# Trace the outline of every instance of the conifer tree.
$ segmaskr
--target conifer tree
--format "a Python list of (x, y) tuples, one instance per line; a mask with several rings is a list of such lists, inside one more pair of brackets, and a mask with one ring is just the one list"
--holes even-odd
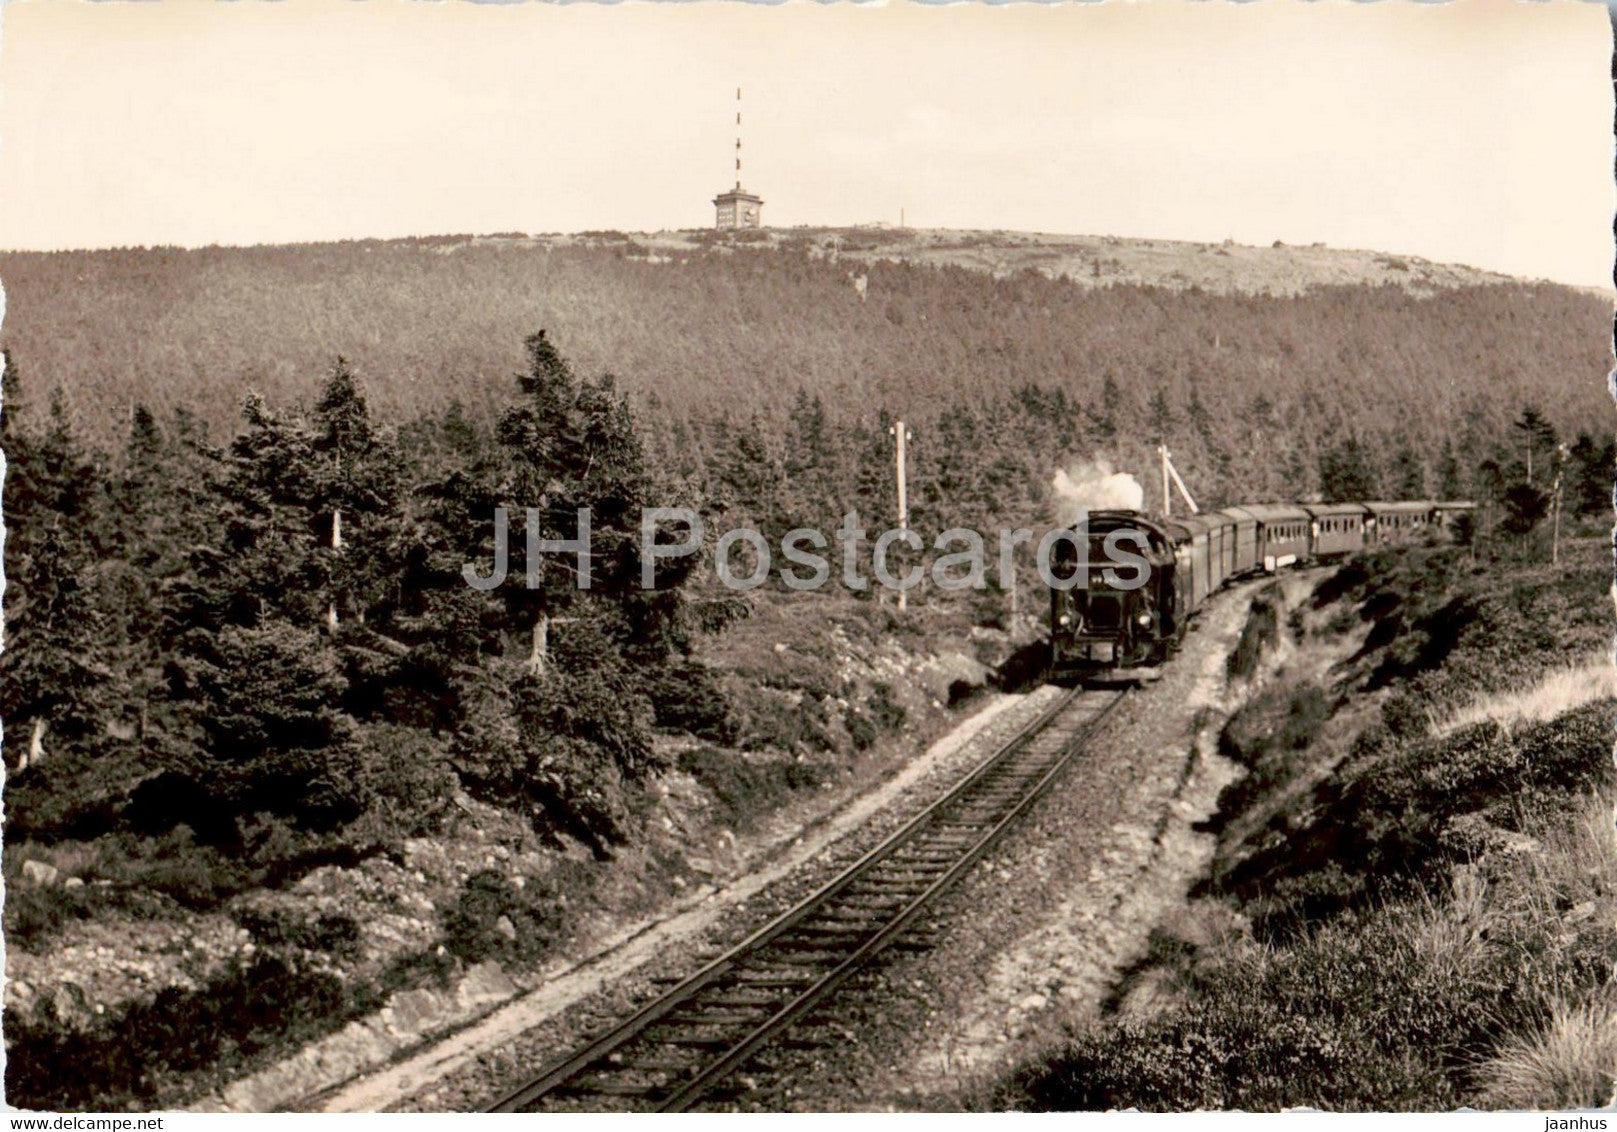
[(50, 523), (30, 537), (26, 554), (8, 553), (5, 648), (0, 653), (0, 709), (5, 719), (6, 758), (9, 766), (21, 771), (42, 761), (51, 731), (62, 732), (69, 740), (92, 732), (107, 706), (105, 693), (116, 677), (104, 662), (104, 622), (84, 581), (89, 572), (88, 546), (66, 523)]
[(1439, 484), (1438, 493), (1440, 498), (1446, 500), (1456, 500), (1464, 498), (1466, 491), (1466, 485), (1459, 460), (1456, 455), (1451, 441), (1445, 438), (1442, 445), (1437, 472)]
[(1536, 406), (1528, 405), (1511, 425), (1518, 435), (1523, 452), (1526, 482), (1531, 485), (1535, 478), (1535, 459), (1540, 472), (1548, 466), (1558, 441), (1555, 429)]
[(1369, 452), (1356, 436), (1348, 436), (1342, 442), (1321, 452), (1319, 474), (1321, 494), (1326, 502), (1359, 501), (1374, 499), (1379, 496), (1378, 476)]
[(1569, 453), (1568, 482), (1566, 494), (1571, 509), (1578, 514), (1610, 514), (1613, 508), (1613, 492), (1614, 470), (1617, 466), (1617, 443), (1609, 437), (1599, 444), (1588, 432), (1579, 434)]

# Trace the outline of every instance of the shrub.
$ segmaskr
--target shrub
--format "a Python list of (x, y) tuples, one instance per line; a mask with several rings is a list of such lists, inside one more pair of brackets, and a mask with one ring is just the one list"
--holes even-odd
[(862, 752), (869, 749), (877, 739), (877, 731), (869, 716), (855, 707), (850, 706), (843, 712), (843, 723), (856, 750)]
[(679, 659), (661, 667), (648, 677), (645, 687), (653, 706), (655, 724), (661, 728), (684, 731), (709, 742), (727, 745), (735, 742), (738, 728), (728, 699), (706, 666), (687, 659)]
[(800, 753), (824, 752), (834, 750), (836, 746), (829, 731), (829, 715), (823, 702), (808, 692), (791, 693), (764, 687), (738, 705), (739, 723), (738, 745), (745, 750), (754, 752), (773, 751)]
[(258, 945), (273, 948), (289, 948), (351, 956), (357, 952), (362, 934), (359, 924), (350, 916), (339, 913), (322, 915), (312, 920), (290, 909), (273, 907), (249, 907), (238, 911), (235, 917), (238, 924), (250, 933)]
[(1276, 607), (1272, 600), (1261, 596), (1253, 601), (1247, 621), (1237, 646), (1227, 660), (1227, 676), (1232, 679), (1248, 676), (1254, 672), (1265, 648), (1273, 645), (1278, 639), (1278, 615)]
[(866, 707), (875, 724), (883, 730), (896, 731), (902, 729), (906, 716), (906, 709), (893, 698), (893, 688), (885, 682), (877, 682), (872, 685), (872, 690), (866, 701)]
[(758, 820), (784, 805), (796, 791), (819, 788), (830, 776), (829, 768), (788, 756), (760, 757), (703, 746), (680, 754), (680, 767), (695, 778), (712, 795), (717, 807), (716, 817), (731, 828), (742, 830), (751, 829)]
[(548, 955), (564, 940), (564, 899), (550, 879), (526, 877), (521, 888), (509, 877), (496, 870), (483, 870), (469, 877), (452, 905), (441, 913), (444, 946), (452, 954), (470, 964), (493, 958), (529, 964)]
[(418, 836), (433, 832), (459, 786), (444, 744), (418, 729), (393, 725), (374, 725), (363, 730), (359, 743), (361, 790), (387, 827), (403, 836)]
[(610, 681), (554, 671), (545, 677), (486, 675), (468, 695), (467, 721), (453, 739), (452, 759), (466, 791), (492, 804), (516, 808), (531, 815), (537, 830), (552, 836), (567, 834), (587, 844), (599, 859), (608, 857), (629, 837), (630, 823), (624, 778), (654, 766), (649, 738), (638, 710), (643, 701), (627, 696), (615, 697)]
[(72, 921), (89, 917), (93, 913), (91, 902), (84, 889), (66, 889), (59, 887), (40, 888), (8, 882), (4, 911), (4, 928), (7, 941), (22, 950), (41, 954), (47, 942)]
[[(1271, 1110), (1299, 1105), (1349, 1111), (1446, 1109), (1474, 1099), (1473, 1067), (1494, 1048), (1502, 1031), (1537, 1024), (1552, 1008), (1544, 992), (1546, 963), (1524, 955), (1517, 941), (1479, 939), (1473, 930), (1457, 953), (1447, 927), (1456, 910), (1418, 905), (1385, 907), (1370, 915), (1323, 927), (1278, 951), (1247, 949), (1226, 955), (1197, 975), (1197, 998), (1152, 1020), (1126, 1022), (1081, 1033), (1069, 1046), (1020, 1068), (993, 1097), (994, 1106), (1048, 1110), (1126, 1108), (1179, 1111), (1197, 1108)], [(1605, 954), (1617, 956), (1617, 940), (1606, 939)]]
[(64, 1111), (148, 1108), (164, 1090), (200, 1073), (238, 1073), (279, 1051), (292, 1048), (339, 1028), (347, 1019), (380, 1005), (375, 995), (360, 987), (347, 987), (334, 975), (270, 955), (249, 962), (235, 961), (203, 987), (192, 990), (170, 987), (116, 1015), (108, 1014), (83, 1025), (58, 1020), (43, 1002), (32, 1014), (8, 1007), (5, 1011), (7, 1101), (20, 1107)]

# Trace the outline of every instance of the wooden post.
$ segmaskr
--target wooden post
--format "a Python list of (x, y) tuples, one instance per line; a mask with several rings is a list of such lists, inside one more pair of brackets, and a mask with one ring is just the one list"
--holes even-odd
[[(1016, 548), (1013, 544), (1009, 558), (1008, 601), (1008, 631), (1014, 640), (1016, 630), (1016, 621), (1018, 613), (1018, 584), (1016, 564)], [(1002, 578), (1002, 585), (1006, 581)]]
[(1552, 489), (1552, 565), (1559, 565), (1559, 534), (1564, 478), (1565, 462), (1569, 453), (1564, 444), (1559, 447), (1557, 454), (1556, 472)]
[(1163, 499), (1163, 511), (1164, 517), (1171, 517), (1171, 501), (1169, 467), (1169, 453), (1165, 445), (1159, 445), (1158, 451), (1160, 456), (1162, 493)]
[(544, 677), (548, 661), (548, 632), (550, 620), (549, 615), (542, 613), (535, 622), (532, 632), (532, 645), (528, 665), (531, 673), (536, 677)]
[[(895, 424), (893, 430), (896, 440), (897, 517), (899, 531), (907, 530), (907, 503), (906, 450), (907, 430), (904, 422), (901, 418)], [(897, 609), (901, 614), (907, 610), (907, 590), (899, 589), (897, 599)]]

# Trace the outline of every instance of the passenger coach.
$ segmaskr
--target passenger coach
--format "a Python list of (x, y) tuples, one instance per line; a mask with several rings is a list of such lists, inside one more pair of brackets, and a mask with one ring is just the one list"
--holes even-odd
[[(1111, 586), (1097, 569), (1080, 588), (1052, 591), (1051, 664), (1056, 676), (1091, 675), (1107, 670), (1146, 667), (1163, 662), (1181, 643), (1192, 615), (1213, 594), (1233, 579), (1307, 562), (1337, 559), (1369, 547), (1404, 543), (1458, 525), (1475, 507), (1467, 501), (1306, 504), (1255, 504), (1157, 521), (1135, 511), (1096, 511), (1088, 516), (1088, 562), (1105, 563), (1105, 536), (1123, 529), (1137, 530), (1146, 547), (1150, 578), (1138, 587)], [(1057, 542), (1056, 577), (1063, 577), (1063, 551), (1069, 572), (1076, 556), (1071, 541)]]

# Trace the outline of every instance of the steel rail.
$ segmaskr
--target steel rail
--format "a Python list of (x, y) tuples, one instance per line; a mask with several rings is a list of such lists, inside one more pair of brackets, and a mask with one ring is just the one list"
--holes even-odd
[[(967, 799), (985, 778), (1008, 765), (1066, 713), (1081, 694), (1073, 689), (1061, 697), (952, 787), (819, 889), (599, 1037), (488, 1106), (486, 1112), (513, 1112), (522, 1110), (602, 1062), (753, 955), (818, 912), (917, 837), (941, 812)], [(1031, 788), (1021, 789), (1018, 801), (954, 860), (949, 868), (897, 911), (861, 946), (771, 1015), (687, 1081), (669, 1083), (673, 1092), (657, 1106), (662, 1111), (687, 1109), (711, 1086), (821, 1002), (876, 953), (895, 941), (937, 895), (959, 879), (1050, 786), (1077, 753), (1078, 745), (1126, 696), (1120, 691), (1097, 712), (1079, 723)]]

